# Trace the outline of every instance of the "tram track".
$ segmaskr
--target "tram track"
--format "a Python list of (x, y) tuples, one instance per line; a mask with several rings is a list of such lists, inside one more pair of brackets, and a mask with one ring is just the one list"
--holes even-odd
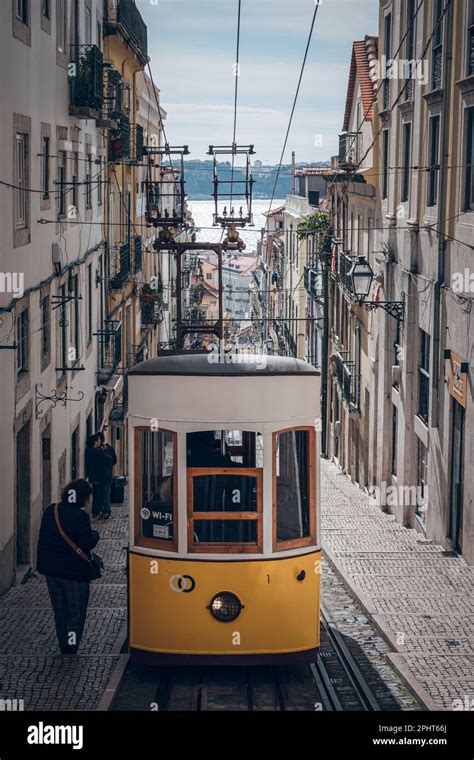
[(346, 710), (375, 711), (382, 709), (358, 663), (326, 610), (321, 608), (321, 648), (315, 662), (304, 665), (280, 665), (208, 667), (148, 667), (129, 664), (117, 693), (112, 710), (204, 711), (342, 711)]

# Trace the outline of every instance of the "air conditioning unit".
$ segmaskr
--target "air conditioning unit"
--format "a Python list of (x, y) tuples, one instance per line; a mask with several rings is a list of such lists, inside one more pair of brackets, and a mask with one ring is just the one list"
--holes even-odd
[(400, 384), (401, 378), (401, 367), (398, 365), (393, 365), (391, 369), (392, 380), (392, 384), (396, 385)]

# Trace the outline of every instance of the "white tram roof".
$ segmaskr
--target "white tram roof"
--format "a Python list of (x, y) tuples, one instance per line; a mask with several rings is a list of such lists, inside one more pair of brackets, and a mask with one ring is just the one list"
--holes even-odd
[(202, 353), (197, 354), (186, 352), (185, 353), (162, 356), (141, 362), (136, 365), (128, 372), (128, 376), (145, 375), (168, 375), (179, 376), (183, 375), (202, 376), (241, 376), (264, 377), (270, 375), (320, 375), (319, 371), (305, 361), (291, 357), (243, 354), (230, 356), (231, 361), (224, 361), (222, 354)]
[(237, 361), (234, 355), (231, 362), (224, 362), (217, 353), (212, 357), (207, 353), (193, 354), (188, 352), (162, 356), (139, 363), (129, 371), (129, 421), (131, 425), (149, 424), (149, 419), (156, 418), (163, 428), (192, 430), (220, 428), (258, 430), (262, 432), (300, 425), (313, 425), (320, 412), (320, 372), (304, 361), (290, 357), (241, 355)]

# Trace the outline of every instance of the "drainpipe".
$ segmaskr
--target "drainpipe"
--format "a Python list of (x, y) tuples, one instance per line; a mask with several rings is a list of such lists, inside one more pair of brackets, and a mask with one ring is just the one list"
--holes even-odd
[(449, 4), (444, 20), (445, 28), (444, 32), (446, 51), (443, 81), (443, 99), (441, 119), (440, 164), (438, 215), (438, 247), (437, 278), (434, 288), (433, 343), (431, 381), (432, 391), (430, 427), (438, 427), (439, 419), (440, 374), (441, 355), (441, 322), (442, 318), (441, 299), (442, 288), (445, 278), (445, 266), (446, 240), (444, 233), (446, 229), (445, 210), (447, 195), (447, 181), (448, 177), (450, 124), (448, 117), (451, 99), (452, 45), (452, 4)]

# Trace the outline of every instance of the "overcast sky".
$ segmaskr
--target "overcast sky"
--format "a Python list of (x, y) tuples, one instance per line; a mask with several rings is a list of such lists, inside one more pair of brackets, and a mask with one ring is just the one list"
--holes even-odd
[[(233, 66), (235, 59), (238, 0), (136, 0), (148, 28), (148, 47), (154, 81), (161, 90), (161, 103), (167, 112), (166, 131), (169, 144), (189, 144), (192, 158), (204, 158), (209, 144), (230, 144), (232, 139), (234, 85)], [(242, 0), (237, 135), (237, 143), (255, 143), (256, 157), (266, 163), (275, 163), (279, 161), (314, 9), (314, 0)], [(378, 0), (321, 0), (285, 159), (290, 160), (291, 150), (295, 150), (297, 162), (325, 160), (337, 152), (338, 135), (341, 131), (352, 43), (368, 34), (378, 34)]]

